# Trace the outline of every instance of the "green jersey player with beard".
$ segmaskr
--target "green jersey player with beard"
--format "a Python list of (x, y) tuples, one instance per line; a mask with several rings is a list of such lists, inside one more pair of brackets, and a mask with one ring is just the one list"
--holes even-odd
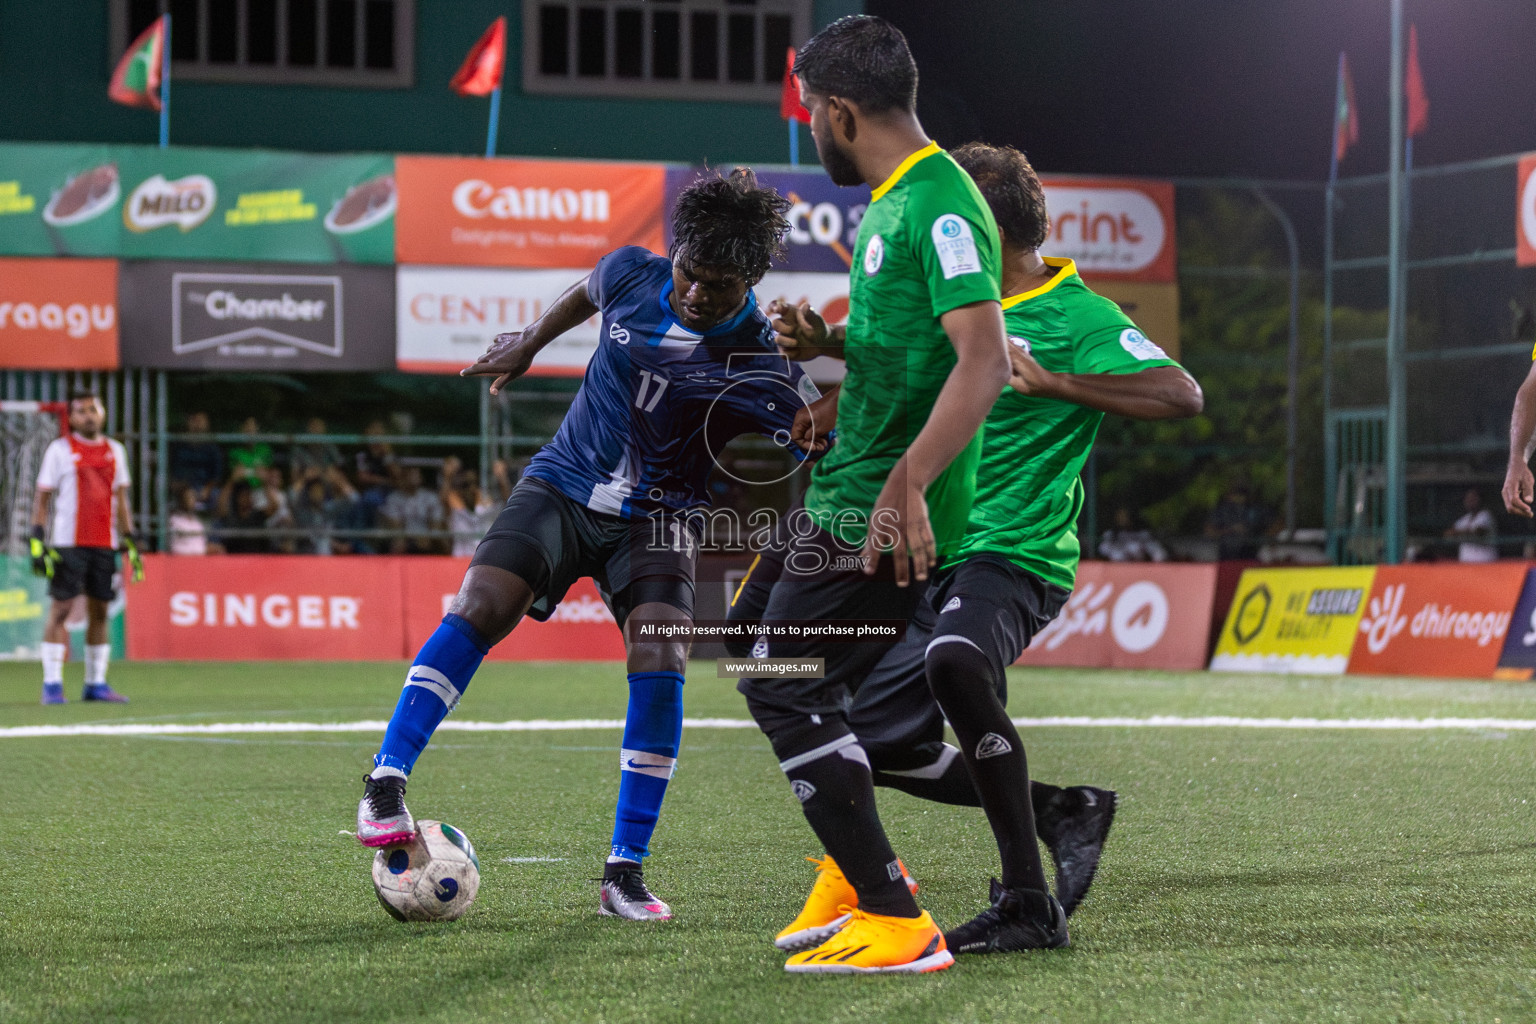
[[(1000, 952), (1067, 945), (1066, 917), (1088, 889), (1114, 812), (1114, 793), (1090, 787), (1059, 788), (1030, 782), (1021, 739), (1005, 711), (1007, 669), (1071, 596), (1080, 550), (1076, 524), (1085, 499), (1079, 476), (1105, 412), (1140, 419), (1189, 418), (1203, 409), (1201, 388), (1112, 302), (1087, 288), (1071, 260), (1039, 256), (1048, 225), (1043, 189), (1024, 155), (1010, 148), (971, 144), (954, 151), (953, 158), (974, 180), (996, 218), (1002, 238), (1002, 300), (1012, 377), (986, 418), (974, 496), (964, 536), (931, 585), (902, 642), (890, 649), (858, 689), (848, 719), (870, 761), (876, 783), (938, 801), (982, 806), (999, 845), (1003, 878), (992, 882), (990, 908), (945, 935), (952, 953)], [(853, 896), (836, 865), (824, 861), (814, 891), (789, 933), (802, 934), (826, 926)], [(804, 307), (779, 311), (780, 344), (789, 351), (815, 346), (831, 331)], [(821, 447), (845, 400), (836, 391), (804, 411), (793, 435), (806, 448)], [(748, 622), (780, 569), (766, 551), (733, 602), (731, 619)], [(1057, 863), (1057, 894), (1050, 895), (1036, 843), (1037, 830)], [(959, 749), (943, 742), (946, 717), (957, 735)]]

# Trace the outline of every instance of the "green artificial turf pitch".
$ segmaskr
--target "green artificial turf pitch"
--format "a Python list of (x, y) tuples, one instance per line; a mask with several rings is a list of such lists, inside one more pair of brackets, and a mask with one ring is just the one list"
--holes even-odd
[[(608, 841), (617, 775), (617, 730), (504, 733), (443, 732), (420, 762), (409, 791), (413, 812), (461, 826), (477, 844), (484, 878), (476, 906), (456, 924), (402, 925), (386, 916), (370, 892), (369, 855), (347, 834), (377, 733), (0, 738), (5, 821), (0, 850), (0, 1022), (39, 1021), (770, 1021), (1359, 1022), (1536, 1020), (1536, 733), (1513, 730), (1349, 731), (1205, 728), (1051, 727), (1025, 730), (1032, 770), (1043, 780), (1114, 787), (1122, 800), (1097, 883), (1071, 924), (1071, 950), (961, 959), (951, 971), (916, 977), (787, 976), (770, 937), (795, 914), (813, 877), (804, 856), (820, 852), (762, 737), (753, 729), (689, 729), (646, 876), (677, 917), (659, 926), (598, 917), (596, 875)], [(1017, 670), (1010, 686), (1014, 714), (1536, 718), (1536, 691), (1523, 684)], [(0, 726), (102, 722), (350, 721), (387, 718), (401, 684), (403, 665), (291, 664), (115, 664), (111, 679), (134, 703), (39, 708), (37, 666), (0, 664)], [(996, 854), (979, 811), (932, 805), (882, 789), (880, 806), (894, 845), (923, 886), (919, 901), (946, 925), (981, 910)], [(455, 713), (458, 719), (621, 718), (626, 700), (621, 665), (489, 664)], [(686, 689), (690, 716), (746, 717), (740, 698), (701, 661)]]

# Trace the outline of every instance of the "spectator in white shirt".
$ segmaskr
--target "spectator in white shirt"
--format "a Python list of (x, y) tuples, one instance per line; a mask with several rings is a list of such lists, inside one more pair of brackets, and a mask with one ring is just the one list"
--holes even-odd
[(1490, 511), (1483, 507), (1479, 492), (1475, 489), (1468, 489), (1463, 496), (1464, 513), (1445, 533), (1445, 537), (1461, 539), (1458, 549), (1458, 560), (1462, 562), (1479, 563), (1496, 561), (1499, 556), (1497, 547), (1489, 542), (1497, 533), (1496, 523)]
[(1116, 509), (1113, 529), (1105, 531), (1098, 546), (1098, 555), (1101, 559), (1118, 562), (1165, 562), (1168, 556), (1166, 550), (1146, 528), (1137, 526), (1130, 511), (1123, 506)]

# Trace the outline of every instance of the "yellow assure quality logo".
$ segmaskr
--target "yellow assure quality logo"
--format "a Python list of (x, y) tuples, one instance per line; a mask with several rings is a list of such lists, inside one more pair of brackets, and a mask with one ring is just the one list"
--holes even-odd
[(1309, 569), (1246, 569), (1231, 605), (1210, 666), (1213, 670), (1324, 674), (1340, 674), (1345, 671), (1376, 568), (1368, 567)]

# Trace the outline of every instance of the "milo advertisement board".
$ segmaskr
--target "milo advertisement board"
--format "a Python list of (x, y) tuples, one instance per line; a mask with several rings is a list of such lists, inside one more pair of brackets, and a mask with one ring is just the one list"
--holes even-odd
[[(48, 581), (32, 574), (30, 559), (21, 556), (0, 555), (0, 660), (39, 660), (46, 613), (50, 600), (47, 594)], [(120, 572), (113, 581), (119, 595), (109, 606), (108, 638), (112, 646), (112, 659), (122, 659), (126, 653), (124, 619), (125, 595)], [(77, 598), (66, 623), (72, 660), (82, 659), (86, 618), (84, 596)], [(77, 676), (66, 674), (66, 680), (77, 681)]]
[(0, 255), (101, 255), (122, 257), (380, 263), (393, 262), (396, 197), (393, 157), (378, 154), (322, 155), (253, 150), (0, 144)]

